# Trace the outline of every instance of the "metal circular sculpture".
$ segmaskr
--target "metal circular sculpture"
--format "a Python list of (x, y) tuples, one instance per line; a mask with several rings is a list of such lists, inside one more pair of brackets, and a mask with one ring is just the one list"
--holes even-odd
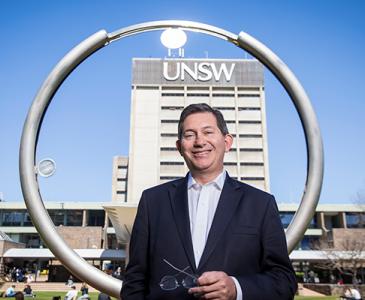
[(104, 30), (97, 32), (72, 49), (53, 69), (39, 90), (28, 113), (23, 130), (20, 148), (20, 177), (23, 194), (29, 213), (36, 228), (52, 252), (73, 274), (94, 287), (112, 296), (119, 298), (122, 282), (105, 274), (101, 271), (91, 266), (67, 245), (57, 232), (53, 223), (44, 206), (39, 190), (35, 165), (35, 156), (38, 136), (46, 110), (58, 88), (70, 73), (84, 60), (98, 50), (116, 40), (144, 32), (172, 28), (181, 28), (185, 30), (203, 33), (217, 37), (230, 42), (250, 53), (260, 61), (272, 72), (285, 88), (293, 102), (300, 117), (305, 134), (308, 157), (306, 183), (300, 206), (286, 232), (288, 251), (291, 252), (304, 234), (307, 227), (315, 212), (321, 189), (323, 177), (323, 147), (319, 128), (315, 113), (309, 99), (301, 85), (289, 68), (267, 47), (249, 35), (243, 32), (237, 35), (213, 26), (196, 22), (169, 20), (143, 23), (124, 28), (109, 34)]

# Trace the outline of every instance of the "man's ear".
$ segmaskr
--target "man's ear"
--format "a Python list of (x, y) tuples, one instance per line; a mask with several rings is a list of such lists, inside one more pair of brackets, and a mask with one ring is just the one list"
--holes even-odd
[(233, 136), (230, 134), (226, 134), (225, 137), (225, 152), (229, 152), (232, 146), (233, 142)]
[(181, 146), (181, 142), (182, 141), (178, 140), (176, 142), (176, 147), (181, 156), (182, 156)]

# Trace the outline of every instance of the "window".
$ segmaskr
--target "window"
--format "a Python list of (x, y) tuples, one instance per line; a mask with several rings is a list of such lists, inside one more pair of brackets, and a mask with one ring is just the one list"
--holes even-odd
[(174, 147), (161, 147), (160, 150), (163, 151), (176, 151), (178, 150)]
[(287, 228), (289, 225), (294, 215), (294, 212), (280, 212), (280, 216), (281, 222), (284, 228)]
[(181, 110), (185, 107), (181, 106), (162, 106), (161, 109), (164, 110)]
[(211, 96), (216, 97), (233, 97), (236, 96), (232, 93), (233, 94), (224, 93), (216, 93)]
[(238, 87), (238, 91), (258, 91), (261, 89), (258, 87)]
[(263, 177), (241, 177), (241, 180), (248, 181), (250, 181), (253, 180), (251, 181), (256, 180), (262, 180), (266, 179)]
[(260, 94), (238, 94), (239, 99), (240, 98), (253, 97), (260, 97)]
[(242, 138), (262, 138), (262, 134), (239, 134), (239, 137)]
[(300, 243), (299, 248), (302, 250), (312, 250), (317, 243), (318, 243), (319, 239), (318, 237), (310, 236), (304, 236)]
[(161, 123), (177, 123), (180, 121), (178, 120), (161, 120)]
[(25, 212), (24, 217), (24, 222), (23, 226), (34, 226), (30, 217), (29, 213), (27, 212)]
[(82, 210), (69, 210), (67, 211), (66, 220), (66, 226), (82, 226), (83, 212)]
[(105, 214), (103, 210), (90, 210), (88, 216), (88, 226), (104, 226), (105, 218)]
[(180, 86), (164, 86), (163, 85), (162, 90), (184, 90), (184, 87)]
[(234, 87), (213, 87), (213, 89), (212, 87), (213, 91), (234, 91)]
[(346, 212), (346, 219), (347, 227), (350, 228), (365, 228), (365, 214), (360, 212), (356, 213), (352, 213)]
[(251, 152), (261, 152), (264, 150), (260, 148), (240, 148), (240, 151)]
[(20, 242), (25, 244), (26, 246), (26, 248), (39, 248), (41, 245), (41, 240), (39, 235), (38, 234), (30, 233), (32, 234), (26, 233), (28, 234), (21, 234), (19, 240)]
[(160, 176), (160, 180), (172, 180), (182, 178), (184, 177), (176, 176)]
[(136, 86), (136, 89), (139, 90), (157, 90), (160, 88), (157, 86)]
[(66, 210), (48, 210), (50, 217), (52, 220), (55, 226), (64, 225), (66, 225)]
[(214, 109), (221, 110), (233, 110), (234, 112), (235, 108), (236, 107), (213, 107)]
[(241, 111), (247, 111), (245, 110), (250, 111), (259, 111), (260, 109), (260, 107), (239, 107), (238, 110)]
[(183, 97), (184, 95), (184, 93), (163, 93), (160, 95), (165, 96), (179, 97)]
[(243, 166), (262, 166), (265, 164), (261, 162), (240, 162), (240, 165)]
[(189, 91), (191, 91), (195, 90), (193, 91), (202, 90), (209, 90), (209, 87), (193, 86), (195, 87), (187, 87), (188, 92)]
[(308, 228), (318, 228), (317, 219), (318, 218), (314, 217), (311, 219), (309, 226), (308, 224)]
[(257, 120), (240, 120), (239, 123), (242, 124), (261, 124), (261, 121)]
[(184, 162), (160, 162), (160, 165), (184, 165)]
[(3, 210), (2, 212), (2, 216), (1, 220), (2, 226), (21, 226), (23, 225), (24, 215), (24, 211), (11, 211)]
[(187, 96), (190, 97), (209, 97), (209, 94), (207, 93), (188, 93)]

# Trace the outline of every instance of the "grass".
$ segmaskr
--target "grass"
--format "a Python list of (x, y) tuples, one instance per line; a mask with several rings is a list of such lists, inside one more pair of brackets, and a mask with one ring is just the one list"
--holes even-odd
[[(25, 300), (49, 300), (53, 300), (51, 299), (55, 296), (60, 296), (61, 298), (61, 300), (63, 300), (66, 293), (65, 291), (35, 291), (33, 292), (37, 295), (36, 296), (35, 298), (25, 297)], [(90, 292), (89, 295), (91, 300), (97, 300), (99, 292)], [(80, 297), (82, 293), (78, 293), (78, 297)], [(116, 298), (112, 298), (112, 300), (114, 299)], [(15, 298), (10, 298), (13, 299)]]
[(297, 296), (296, 295), (295, 300), (336, 300), (340, 298), (336, 296), (334, 296), (317, 297), (314, 296)]
[[(60, 296), (62, 300), (63, 300), (66, 293), (65, 291), (35, 291), (36, 297), (34, 298), (25, 298), (25, 300), (29, 299), (30, 300), (32, 299), (37, 300), (51, 300), (55, 296)], [(335, 300), (339, 299), (338, 297), (334, 296), (318, 297), (308, 296), (297, 296), (296, 295), (295, 300)], [(90, 292), (89, 295), (91, 300), (97, 300), (99, 292)], [(79, 292), (78, 297), (82, 294), (80, 293)], [(115, 300), (115, 298), (111, 298), (113, 299)]]

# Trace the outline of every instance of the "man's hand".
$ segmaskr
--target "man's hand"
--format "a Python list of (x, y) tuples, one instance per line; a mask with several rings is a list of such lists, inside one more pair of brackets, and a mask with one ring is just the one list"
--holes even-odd
[(210, 272), (206, 272), (201, 275), (198, 279), (198, 287), (190, 288), (188, 293), (200, 296), (201, 299), (211, 299), (232, 300), (236, 300), (236, 288), (233, 279), (223, 272), (212, 271)]

